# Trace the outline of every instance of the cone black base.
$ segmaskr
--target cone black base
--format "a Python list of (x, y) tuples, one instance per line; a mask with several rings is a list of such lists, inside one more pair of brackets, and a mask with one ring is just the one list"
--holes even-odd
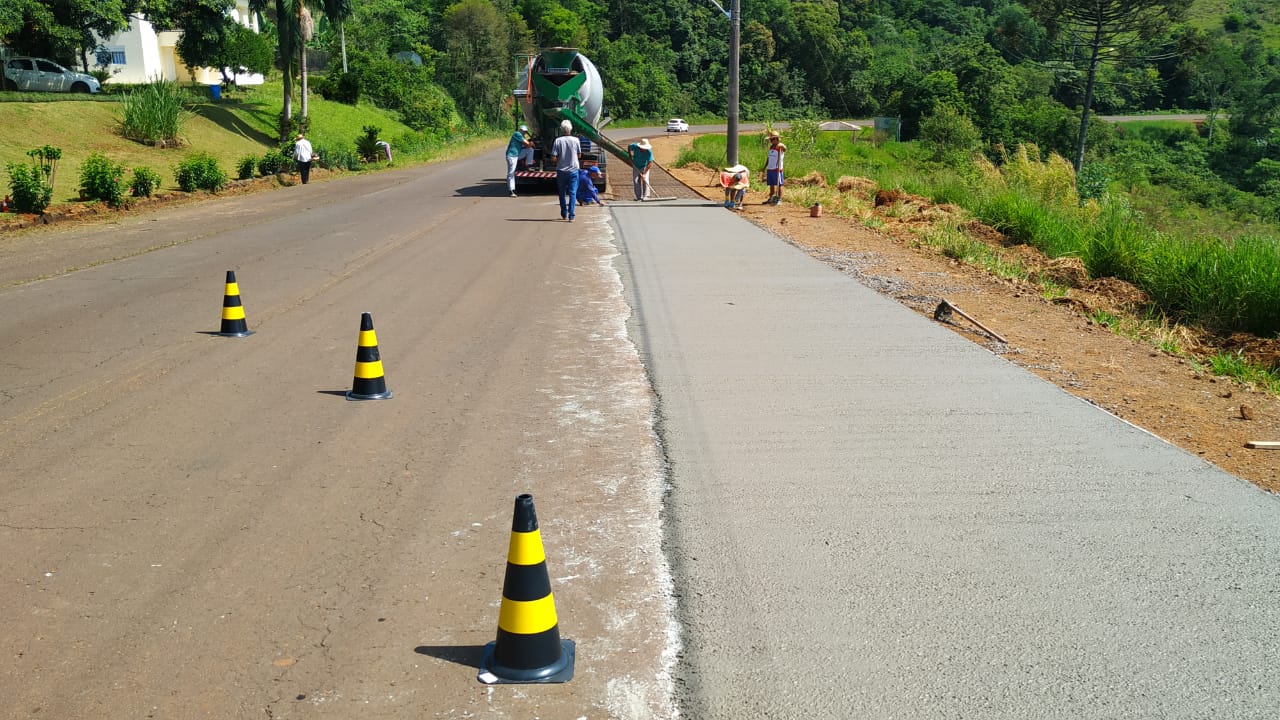
[(554, 664), (529, 670), (504, 667), (496, 663), (495, 657), (496, 641), (486, 644), (477, 679), (486, 684), (517, 684), (562, 683), (570, 681), (574, 675), (575, 657), (575, 645), (573, 640), (561, 640), (561, 658)]
[(353, 401), (366, 400), (376, 400), (391, 399), (394, 393), (390, 390), (386, 390), (385, 392), (373, 394), (359, 394), (353, 391), (348, 391), (346, 394), (346, 398)]
[(250, 331), (246, 330), (241, 332), (218, 332), (213, 334), (217, 336), (228, 337), (246, 337), (252, 335), (256, 331)]

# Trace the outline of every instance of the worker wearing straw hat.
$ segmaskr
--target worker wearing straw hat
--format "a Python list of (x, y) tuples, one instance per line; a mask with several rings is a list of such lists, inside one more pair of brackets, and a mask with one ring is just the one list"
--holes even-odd
[(633, 186), (636, 201), (643, 201), (649, 197), (650, 193), (649, 173), (653, 162), (652, 146), (646, 137), (628, 146), (628, 151), (631, 158), (633, 175)]
[(765, 175), (769, 191), (769, 197), (763, 204), (779, 205), (782, 200), (784, 182), (784, 161), (787, 148), (781, 141), (780, 136), (776, 131), (770, 131), (768, 135), (769, 145)]

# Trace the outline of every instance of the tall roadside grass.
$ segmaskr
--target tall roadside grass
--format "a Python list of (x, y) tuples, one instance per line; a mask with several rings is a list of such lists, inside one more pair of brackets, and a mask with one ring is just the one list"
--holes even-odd
[(122, 137), (153, 145), (175, 145), (179, 142), (183, 126), (192, 114), (183, 108), (188, 95), (176, 82), (159, 80), (138, 88), (124, 95), (121, 101), (119, 128)]
[[(909, 143), (877, 145), (850, 142), (841, 134), (824, 134), (809, 153), (787, 153), (787, 176), (795, 179), (816, 170), (831, 184), (844, 175), (867, 177), (884, 189), (897, 189), (960, 207), (1016, 242), (1033, 246), (1052, 258), (1068, 256), (1080, 258), (1092, 277), (1115, 277), (1141, 288), (1151, 299), (1155, 312), (1174, 321), (1201, 326), (1219, 333), (1242, 331), (1265, 337), (1280, 333), (1280, 234), (1208, 239), (1197, 234), (1158, 231), (1121, 195), (1106, 195), (1099, 201), (1080, 202), (1070, 164), (1054, 155), (1043, 159), (1034, 147), (1023, 147), (993, 163), (979, 157), (970, 166), (954, 167), (928, 162), (925, 152)], [(725, 144), (723, 136), (698, 137), (678, 158), (677, 166), (697, 162), (714, 168), (724, 164)], [(740, 162), (754, 169), (763, 168), (764, 149), (752, 136), (742, 136)], [(956, 245), (957, 254), (971, 254), (971, 249)]]

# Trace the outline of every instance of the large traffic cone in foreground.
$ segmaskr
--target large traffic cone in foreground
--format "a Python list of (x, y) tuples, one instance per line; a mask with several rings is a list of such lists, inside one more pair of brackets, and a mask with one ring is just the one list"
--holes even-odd
[(216, 334), (221, 336), (234, 337), (245, 337), (252, 334), (247, 327), (244, 309), (241, 302), (238, 285), (234, 271), (227, 271), (225, 285), (220, 331)]
[(575, 647), (572, 640), (560, 640), (557, 616), (532, 496), (522, 493), (516, 500), (496, 641), (486, 645), (478, 676), (482, 683), (563, 683), (573, 678)]
[(371, 314), (366, 312), (362, 313), (352, 390), (345, 396), (350, 400), (371, 400), (390, 399), (393, 394), (387, 389)]

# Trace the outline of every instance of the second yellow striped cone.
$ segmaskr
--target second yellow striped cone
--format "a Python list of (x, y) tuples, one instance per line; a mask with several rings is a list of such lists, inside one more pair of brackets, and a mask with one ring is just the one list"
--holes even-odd
[(216, 335), (231, 337), (245, 337), (253, 334), (247, 327), (245, 312), (241, 301), (235, 272), (228, 270), (226, 275), (220, 331)]
[(516, 500), (496, 640), (485, 647), (478, 678), (482, 683), (561, 683), (571, 680), (574, 672), (575, 646), (573, 641), (560, 639), (557, 616), (532, 496), (523, 493)]
[(362, 313), (352, 390), (345, 396), (350, 400), (373, 400), (390, 399), (394, 393), (387, 389), (375, 331), (370, 312)]

